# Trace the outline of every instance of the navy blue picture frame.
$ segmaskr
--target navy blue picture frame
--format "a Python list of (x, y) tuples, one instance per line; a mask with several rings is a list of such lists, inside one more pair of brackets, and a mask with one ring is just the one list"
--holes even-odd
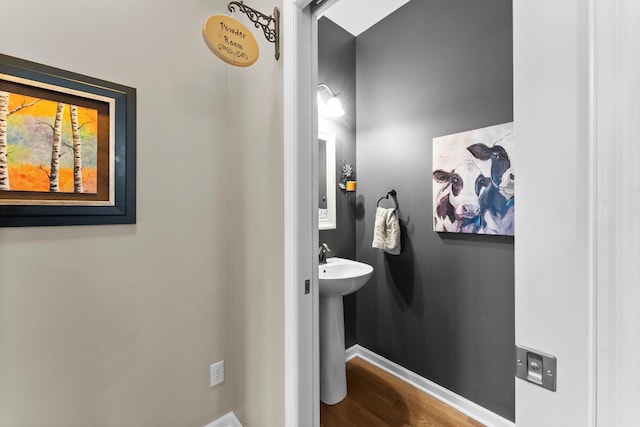
[(110, 82), (6, 55), (0, 54), (0, 74), (42, 83), (51, 86), (69, 89), (77, 92), (95, 95), (112, 100), (115, 107), (110, 120), (114, 120), (114, 147), (110, 154), (114, 159), (113, 205), (105, 206), (54, 204), (22, 204), (18, 201), (10, 204), (0, 204), (0, 227), (82, 225), (113, 224), (136, 224), (136, 89), (126, 86)]

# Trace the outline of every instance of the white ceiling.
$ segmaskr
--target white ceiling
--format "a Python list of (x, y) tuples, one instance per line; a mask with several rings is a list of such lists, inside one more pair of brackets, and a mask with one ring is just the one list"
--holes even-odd
[(328, 18), (355, 36), (359, 35), (409, 1), (410, 0), (340, 0), (323, 14)]

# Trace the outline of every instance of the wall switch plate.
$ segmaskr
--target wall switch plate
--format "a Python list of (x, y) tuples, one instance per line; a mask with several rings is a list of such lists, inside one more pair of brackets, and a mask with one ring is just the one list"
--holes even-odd
[(210, 366), (210, 388), (220, 384), (224, 382), (224, 360), (223, 360), (211, 365)]

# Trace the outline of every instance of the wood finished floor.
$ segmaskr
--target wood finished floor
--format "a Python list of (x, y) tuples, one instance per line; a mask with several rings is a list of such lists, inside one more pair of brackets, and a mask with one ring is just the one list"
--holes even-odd
[(482, 426), (482, 424), (447, 406), (438, 400), (361, 359), (356, 357), (346, 363), (348, 394), (344, 400), (335, 405), (327, 405), (321, 402), (321, 427), (451, 427)]

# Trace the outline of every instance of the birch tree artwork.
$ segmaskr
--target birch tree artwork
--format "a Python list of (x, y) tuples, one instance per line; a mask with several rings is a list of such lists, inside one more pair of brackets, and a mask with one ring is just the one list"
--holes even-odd
[(38, 98), (6, 91), (0, 91), (0, 191), (15, 191), (63, 193), (97, 193), (97, 174), (98, 152), (97, 143), (98, 111), (94, 109), (48, 99)]
[(55, 120), (53, 127), (53, 134), (52, 149), (50, 173), (49, 172), (50, 186), (49, 191), (54, 192), (59, 192), (59, 165), (62, 136), (62, 118), (66, 104), (58, 103), (57, 106)]
[(24, 103), (9, 111), (9, 92), (0, 91), (0, 190), (10, 190), (10, 186), (8, 166), (8, 140), (7, 136), (8, 128), (8, 117), (13, 114), (23, 109), (31, 106), (39, 102), (41, 100), (37, 99), (28, 104)]
[(78, 120), (78, 107), (74, 105), (70, 105), (70, 115), (72, 132), (73, 144), (74, 172), (74, 193), (84, 193), (82, 179), (82, 149), (80, 132), (80, 128)]
[(9, 92), (0, 91), (0, 190), (10, 190), (7, 160), (7, 131), (8, 109)]
[(18, 227), (109, 224), (136, 224), (136, 88), (53, 67), (0, 53), (0, 227)]

